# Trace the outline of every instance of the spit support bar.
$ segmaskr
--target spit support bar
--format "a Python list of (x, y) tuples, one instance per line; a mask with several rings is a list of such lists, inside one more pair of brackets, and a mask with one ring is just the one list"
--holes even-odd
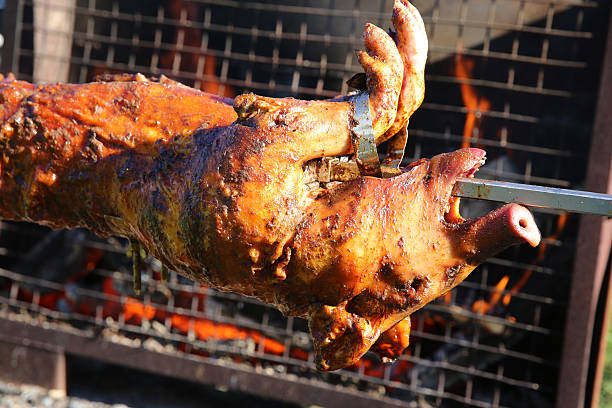
[[(513, 202), (527, 206), (612, 217), (612, 195), (582, 191), (539, 186), (472, 178), (458, 178), (452, 192), (454, 196), (509, 203)], [(357, 165), (354, 161), (341, 161), (336, 158), (326, 158), (311, 164), (312, 169), (319, 182), (346, 181), (357, 178), (362, 176)], [(381, 165), (381, 173), (384, 178), (396, 176), (402, 173), (400, 169), (394, 166)]]
[(580, 213), (602, 215), (612, 218), (612, 195), (575, 190), (564, 189), (489, 180), (470, 178), (459, 178), (456, 183), (453, 190), (454, 196), (488, 200), (508, 203), (512, 202), (528, 206), (546, 208)]

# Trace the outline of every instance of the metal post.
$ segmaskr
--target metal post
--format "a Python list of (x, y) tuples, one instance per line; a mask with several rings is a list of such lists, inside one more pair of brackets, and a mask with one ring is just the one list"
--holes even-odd
[[(580, 223), (565, 333), (557, 397), (557, 407), (584, 407), (587, 393), (600, 390), (586, 390), (596, 309), (601, 290), (606, 290), (602, 286), (612, 244), (612, 220), (600, 216), (582, 215)], [(602, 73), (587, 173), (586, 190), (610, 194), (612, 190), (612, 14), (602, 66)]]
[(22, 0), (6, 0), (2, 18), (2, 34), (4, 38), (4, 44), (2, 48), (2, 56), (0, 68), (0, 73), (5, 74), (12, 72), (17, 74), (18, 64), (18, 51), (20, 46), (22, 17), (23, 9)]
[(69, 80), (70, 60), (73, 40), (76, 0), (34, 0), (33, 6), (34, 24), (34, 60), (33, 79), (35, 83), (50, 82), (65, 82)]
[(0, 378), (6, 381), (36, 385), (45, 388), (59, 391), (64, 394), (66, 393), (66, 364), (65, 355), (61, 347), (44, 344), (34, 344), (29, 340), (23, 339), (20, 341), (14, 339), (10, 340), (0, 335), (0, 359), (3, 363), (3, 370), (0, 371)]

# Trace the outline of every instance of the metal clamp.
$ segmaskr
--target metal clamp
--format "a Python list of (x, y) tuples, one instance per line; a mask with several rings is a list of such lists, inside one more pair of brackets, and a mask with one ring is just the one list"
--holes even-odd
[(403, 159), (408, 138), (408, 126), (409, 122), (406, 122), (406, 125), (387, 142), (387, 155), (382, 162), (383, 166), (388, 166), (396, 168), (399, 168)]
[(369, 94), (362, 92), (351, 97), (353, 105), (353, 119), (350, 126), (354, 155), (354, 160), (348, 161), (332, 157), (328, 157), (312, 163), (310, 167), (312, 173), (319, 182), (346, 181), (365, 176), (370, 176), (386, 178), (395, 176), (401, 173), (400, 167), (408, 137), (407, 124), (387, 142), (388, 148), (387, 155), (381, 164), (378, 154), (369, 107)]
[(365, 91), (354, 96), (353, 101), (354, 108), (353, 115), (353, 120), (350, 126), (351, 130), (355, 158), (359, 171), (362, 176), (370, 176), (381, 177), (382, 175), (380, 163), (377, 148), (375, 141), (369, 106), (369, 95)]

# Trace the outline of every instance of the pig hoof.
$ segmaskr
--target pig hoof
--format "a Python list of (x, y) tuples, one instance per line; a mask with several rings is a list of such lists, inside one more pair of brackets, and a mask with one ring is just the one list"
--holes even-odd
[(373, 326), (369, 320), (346, 311), (344, 305), (339, 306), (322, 306), (315, 309), (311, 314), (309, 327), (314, 341), (315, 355), (315, 362), (319, 370), (324, 371), (336, 370), (356, 362), (370, 347), (378, 337), (380, 330)]

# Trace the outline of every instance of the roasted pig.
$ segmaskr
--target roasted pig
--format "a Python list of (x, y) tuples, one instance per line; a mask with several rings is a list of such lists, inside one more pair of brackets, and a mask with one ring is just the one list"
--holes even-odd
[[(402, 169), (401, 174), (390, 178), (360, 177), (350, 181), (328, 184), (313, 182), (307, 163), (328, 156), (350, 155), (353, 151), (351, 124), (354, 120), (352, 95), (321, 101), (267, 98), (245, 93), (233, 100), (200, 92), (168, 79), (149, 80), (140, 75), (105, 76), (95, 83), (34, 85), (7, 77), (0, 82), (0, 219), (32, 221), (55, 228), (85, 227), (102, 236), (119, 235), (141, 243), (146, 250), (169, 268), (209, 286), (254, 297), (277, 306), (284, 314), (308, 318), (319, 370), (334, 370), (354, 363), (371, 347), (387, 359), (396, 358), (408, 343), (411, 313), (460, 283), (479, 263), (510, 245), (526, 242), (537, 246), (540, 234), (528, 209), (509, 204), (479, 219), (463, 220), (458, 211), (459, 199), (450, 196), (455, 179), (472, 175), (484, 161), (484, 150), (464, 149), (420, 161)], [(381, 143), (399, 132), (423, 99), (427, 40), (420, 15), (406, 0), (396, 0), (393, 11), (394, 30), (388, 33), (370, 24), (365, 27), (365, 52), (356, 53), (365, 73), (351, 81), (367, 91), (376, 143)]]

